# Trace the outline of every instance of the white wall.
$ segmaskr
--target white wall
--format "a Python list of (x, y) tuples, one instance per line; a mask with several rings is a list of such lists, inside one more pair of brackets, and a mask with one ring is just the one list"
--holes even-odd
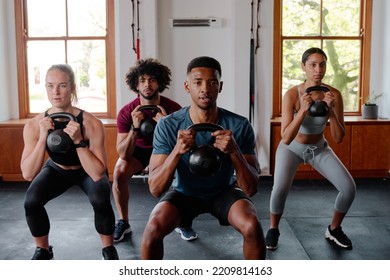
[(16, 67), (15, 38), (15, 29), (13, 1), (0, 0), (0, 121), (12, 118), (18, 118), (18, 99)]
[[(218, 58), (222, 65), (224, 88), (219, 100), (219, 105), (248, 117), (249, 104), (249, 52), (250, 18), (250, 0), (140, 0), (141, 57), (156, 57), (171, 68), (173, 72), (173, 81), (170, 89), (164, 94), (178, 100), (183, 106), (190, 102), (183, 89), (186, 67), (190, 59), (198, 55), (209, 55)], [(260, 48), (256, 54), (257, 82), (256, 109), (254, 128), (256, 132), (258, 153), (263, 175), (269, 173), (270, 135), (270, 122), (272, 102), (273, 1), (260, 1)], [(18, 118), (18, 101), (14, 15), (13, 0), (0, 0), (0, 121)], [(371, 65), (371, 91), (384, 92), (385, 96), (380, 100), (380, 117), (390, 118), (390, 63), (390, 53), (386, 50), (390, 49), (390, 20), (386, 15), (390, 14), (390, 1), (382, 0), (374, 0), (373, 31)], [(136, 96), (128, 90), (124, 80), (125, 74), (130, 66), (134, 64), (136, 57), (132, 48), (131, 35), (131, 24), (132, 20), (131, 1), (117, 0), (115, 9), (116, 41), (117, 110)], [(168, 25), (168, 17), (193, 17), (195, 16), (213, 16), (223, 18), (223, 26), (219, 28), (197, 28), (171, 29)]]
[[(222, 79), (224, 82), (224, 87), (219, 99), (220, 106), (233, 110), (236, 104), (230, 100), (234, 99), (235, 70), (234, 63), (234, 41), (235, 37), (232, 28), (232, 8), (231, 1), (215, 0), (214, 1), (204, 0), (193, 1), (187, 0), (166, 0), (162, 1), (158, 1), (158, 57), (170, 67), (173, 73), (173, 78), (172, 85), (169, 92), (181, 105), (189, 105), (189, 95), (183, 91), (183, 83), (186, 77), (186, 66), (191, 59), (197, 56), (206, 55), (214, 57), (219, 60), (222, 66)], [(171, 28), (169, 25), (169, 18), (182, 18), (207, 17), (209, 16), (221, 18), (223, 21), (222, 27), (177, 27)], [(225, 9), (219, 9), (222, 5)]]
[[(116, 71), (117, 107), (117, 112), (125, 104), (135, 98), (137, 96), (132, 92), (130, 92), (125, 82), (125, 76), (128, 70), (136, 61), (136, 55), (133, 49), (132, 34), (132, 5), (131, 1), (115, 1), (115, 28), (116, 32), (115, 36), (116, 42)], [(157, 25), (156, 4), (156, 0), (142, 0), (139, 8), (140, 14), (140, 26), (141, 58), (150, 57), (157, 58), (157, 33), (156, 29)]]
[(390, 118), (390, 81), (389, 77), (390, 69), (390, 55), (389, 51), (390, 43), (390, 20), (388, 16), (390, 12), (390, 2), (383, 0), (375, 0), (373, 3), (373, 28), (371, 58), (370, 92), (374, 91), (377, 93), (383, 92), (386, 94), (379, 100), (379, 118)]

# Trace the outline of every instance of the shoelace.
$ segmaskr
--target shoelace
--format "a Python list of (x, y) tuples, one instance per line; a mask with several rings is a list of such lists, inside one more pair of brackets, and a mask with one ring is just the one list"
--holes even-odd
[(121, 232), (125, 230), (126, 228), (126, 224), (123, 222), (119, 222), (117, 226), (119, 232), (120, 231)]
[(306, 164), (307, 160), (308, 157), (310, 156), (313, 161), (313, 168), (314, 166), (315, 151), (317, 148), (317, 146), (307, 146), (305, 150), (303, 152), (303, 156), (304, 164)]

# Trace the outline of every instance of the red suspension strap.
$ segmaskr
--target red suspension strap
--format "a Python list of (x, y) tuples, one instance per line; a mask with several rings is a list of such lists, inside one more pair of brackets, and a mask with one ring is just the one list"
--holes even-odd
[(131, 0), (132, 4), (132, 22), (131, 26), (132, 32), (132, 39), (133, 49), (136, 54), (137, 52), (135, 41), (135, 23), (134, 25), (135, 19), (135, 7), (134, 0)]
[(139, 12), (139, 7), (140, 1), (137, 0), (137, 41), (136, 48), (137, 60), (141, 59), (140, 58), (140, 32), (139, 17), (140, 13)]
[[(136, 54), (136, 59), (139, 60), (140, 58), (140, 36), (139, 17), (139, 2), (138, 0), (136, 1), (137, 7), (135, 7), (135, 0), (131, 0), (132, 4), (132, 22), (131, 26), (132, 32), (132, 39), (133, 49)], [(135, 18), (137, 18), (137, 33), (135, 38), (135, 36)]]

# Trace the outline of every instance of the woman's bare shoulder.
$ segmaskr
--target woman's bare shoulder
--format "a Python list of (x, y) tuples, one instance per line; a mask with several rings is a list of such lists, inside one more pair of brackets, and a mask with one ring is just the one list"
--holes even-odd
[(25, 127), (29, 128), (34, 127), (39, 125), (39, 121), (43, 118), (44, 118), (44, 113), (41, 113), (37, 115), (32, 118), (27, 120), (25, 124)]
[(104, 130), (104, 127), (102, 121), (94, 115), (93, 114), (86, 111), (84, 111), (83, 116), (83, 124), (86, 130), (88, 131)]

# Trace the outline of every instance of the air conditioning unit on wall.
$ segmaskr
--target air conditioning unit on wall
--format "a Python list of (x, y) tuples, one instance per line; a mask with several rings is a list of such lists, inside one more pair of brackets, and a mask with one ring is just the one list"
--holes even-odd
[(221, 27), (222, 25), (222, 19), (218, 18), (210, 17), (208, 18), (183, 18), (169, 19), (170, 25), (170, 27)]

